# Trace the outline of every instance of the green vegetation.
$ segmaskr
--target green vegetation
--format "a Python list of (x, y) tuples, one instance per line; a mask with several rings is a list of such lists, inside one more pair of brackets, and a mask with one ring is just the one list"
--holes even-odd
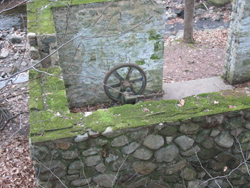
[(158, 41), (154, 43), (154, 51), (164, 50), (164, 42), (162, 41)]
[(146, 63), (145, 60), (140, 60), (135, 62), (137, 63), (135, 64), (140, 65), (144, 65)]
[(30, 137), (32, 142), (39, 142), (64, 138), (75, 137), (80, 134), (84, 134), (88, 128), (94, 131), (102, 132), (109, 126), (113, 128), (113, 130), (158, 124), (161, 122), (171, 122), (188, 120), (191, 118), (199, 118), (203, 116), (241, 110), (245, 109), (249, 109), (250, 102), (250, 98), (245, 89), (230, 90), (212, 93), (207, 93), (185, 98), (185, 105), (180, 107), (178, 100), (172, 100), (150, 101), (133, 105), (127, 105), (111, 108), (105, 111), (101, 110), (96, 111), (91, 115), (85, 118), (82, 113), (74, 114), (69, 113), (66, 97), (64, 90), (63, 81), (59, 76), (61, 73), (61, 69), (58, 67), (46, 70), (42, 68), (42, 70), (57, 76), (52, 76), (31, 70), (29, 74), (30, 78)]
[(154, 60), (163, 59), (164, 51), (159, 51), (154, 53), (153, 53), (150, 58), (150, 59)]
[(157, 40), (161, 39), (161, 35), (159, 33), (158, 35), (155, 29), (151, 29), (149, 32), (149, 40)]
[[(34, 1), (29, 1), (27, 4), (27, 24), (28, 32), (33, 32), (37, 34), (43, 35), (44, 34), (54, 34), (55, 32), (55, 28), (52, 11), (51, 9), (55, 7), (65, 7), (72, 2), (71, 1), (71, 0), (60, 1), (52, 2), (48, 0), (32, 0)], [(111, 1), (115, 1), (113, 0), (73, 0), (71, 5), (73, 6), (75, 5), (100, 2)]]
[[(249, 108), (250, 100), (246, 93), (242, 92), (237, 92), (233, 90), (230, 90), (219, 93), (217, 92), (214, 93), (202, 94), (195, 97), (194, 96), (185, 98), (185, 105), (181, 107), (178, 107), (179, 101), (173, 100), (151, 101), (134, 105), (126, 105), (119, 107), (111, 108), (106, 111), (99, 110), (95, 112), (90, 116), (87, 117), (85, 124), (88, 128), (90, 128), (94, 131), (102, 132), (109, 126), (113, 127), (114, 130), (123, 128), (143, 126), (148, 126), (162, 122), (167, 122), (184, 121), (188, 119), (202, 116), (215, 114), (222, 113), (230, 111), (235, 111)], [(231, 104), (234, 108), (229, 108)]]

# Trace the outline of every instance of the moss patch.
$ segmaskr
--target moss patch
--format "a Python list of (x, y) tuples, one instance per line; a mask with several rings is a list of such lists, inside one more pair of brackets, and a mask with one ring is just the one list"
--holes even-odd
[[(85, 124), (87, 127), (92, 129), (92, 130), (101, 132), (105, 130), (109, 126), (113, 127), (114, 130), (124, 128), (143, 126), (147, 126), (160, 123), (161, 122), (165, 122), (184, 121), (188, 119), (203, 116), (227, 112), (236, 110), (245, 109), (249, 108), (250, 102), (250, 98), (246, 95), (237, 97), (229, 95), (230, 96), (224, 95), (221, 93), (210, 93), (208, 94), (203, 94), (196, 97), (189, 97), (185, 98), (185, 105), (182, 107), (177, 107), (178, 101), (174, 100), (151, 101), (140, 104), (132, 105), (125, 105), (121, 107), (110, 108), (106, 111), (98, 111), (87, 117)], [(234, 108), (229, 108), (230, 104), (234, 106)], [(214, 104), (214, 101), (218, 101), (218, 104)]]
[[(64, 90), (63, 81), (59, 76), (61, 73), (61, 69), (58, 67), (46, 70), (42, 68), (42, 70), (57, 76), (52, 76), (32, 70), (30, 72), (30, 137), (32, 142), (41, 142), (45, 141), (71, 137), (75, 137), (80, 134), (84, 134), (88, 128), (94, 131), (102, 132), (110, 125), (114, 130), (128, 128), (143, 126), (149, 126), (163, 122), (167, 122), (184, 121), (193, 118), (199, 118), (208, 115), (218, 114), (233, 111), (237, 111), (250, 108), (250, 98), (245, 89), (230, 90), (219, 92), (202, 94), (195, 96), (185, 98), (185, 105), (181, 107), (178, 107), (178, 100), (173, 100), (151, 101), (134, 105), (123, 105), (125, 106), (111, 108), (106, 111), (98, 110), (88, 117), (84, 117), (81, 113), (77, 114), (70, 114), (67, 105), (66, 96)], [(41, 100), (43, 100), (44, 105), (35, 103)], [(54, 100), (48, 102), (47, 97)], [(51, 92), (53, 94), (48, 94), (47, 92)]]
[[(30, 135), (32, 142), (50, 140), (70, 137), (73, 135), (77, 135), (84, 131), (83, 127), (83, 120), (84, 118), (82, 114), (70, 114), (69, 111), (65, 92), (64, 83), (61, 77), (61, 68), (57, 67), (54, 67), (49, 69), (40, 69), (40, 71), (44, 71), (45, 73), (34, 71), (36, 70), (30, 70), (29, 75), (30, 83), (29, 88), (30, 86), (30, 122)], [(46, 72), (55, 76), (53, 76), (46, 74)]]
[(48, 0), (32, 0), (34, 1), (29, 1), (27, 4), (27, 24), (28, 32), (32, 32), (36, 33), (40, 35), (47, 34), (54, 34), (55, 32), (55, 27), (53, 19), (52, 8), (55, 7), (67, 7), (65, 6), (71, 3), (72, 6), (75, 5), (91, 3), (103, 2), (108, 1), (115, 1), (113, 0), (76, 0), (70, 1), (72, 0), (58, 1), (52, 2)]
[(243, 61), (243, 66), (249, 66), (250, 64), (250, 59), (247, 59)]
[(150, 58), (150, 59), (155, 60), (163, 59), (164, 51), (159, 51), (154, 53), (153, 53)]
[(149, 40), (158, 40), (162, 38), (160, 34), (157, 34), (156, 30), (155, 29), (151, 29), (149, 32)]
[(136, 61), (136, 64), (139, 65), (144, 65), (146, 63), (145, 60), (139, 60), (141, 61)]

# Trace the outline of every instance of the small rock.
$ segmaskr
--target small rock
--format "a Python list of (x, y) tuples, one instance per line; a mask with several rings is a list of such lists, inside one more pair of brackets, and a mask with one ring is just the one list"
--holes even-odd
[(21, 55), (17, 52), (13, 57), (13, 60), (17, 60), (20, 56)]
[(193, 167), (192, 166), (189, 166), (185, 167), (182, 173), (182, 177), (186, 180), (188, 181), (193, 180), (196, 178), (197, 174), (197, 173)]
[(123, 136), (120, 136), (116, 138), (111, 142), (111, 146), (114, 147), (120, 147), (125, 145), (128, 144), (128, 138), (126, 136), (122, 135)]
[(211, 132), (210, 136), (213, 137), (217, 136), (220, 132), (221, 131), (217, 128), (213, 128), (213, 130)]
[(79, 175), (78, 174), (74, 174), (72, 175), (68, 175), (66, 176), (69, 181), (75, 180), (79, 178)]
[(67, 150), (71, 145), (71, 143), (65, 142), (59, 142), (61, 143), (56, 143), (56, 146), (59, 148), (63, 150)]
[(31, 45), (29, 52), (30, 58), (34, 60), (37, 60), (41, 59), (40, 55), (39, 50), (32, 46)]
[(89, 166), (94, 166), (102, 162), (102, 160), (101, 156), (97, 155), (95, 156), (91, 156), (86, 158), (86, 165)]
[(111, 154), (105, 159), (106, 163), (109, 163), (113, 161), (116, 161), (119, 157), (113, 154)]
[(106, 169), (106, 167), (103, 163), (101, 163), (99, 164), (94, 168), (99, 172), (104, 173)]
[(220, 146), (227, 148), (229, 148), (234, 144), (234, 140), (231, 135), (227, 132), (222, 132), (220, 136), (216, 137), (214, 141)]
[(162, 148), (156, 151), (154, 155), (156, 159), (157, 162), (171, 162), (177, 157), (179, 153), (179, 149), (174, 145), (170, 145), (164, 148)]
[(8, 57), (9, 53), (6, 49), (2, 49), (0, 55), (0, 59), (6, 59), (4, 58)]
[(93, 181), (98, 185), (102, 187), (113, 187), (115, 184), (117, 177), (116, 175), (110, 174), (103, 174), (99, 175), (95, 177), (93, 177)]
[(27, 66), (29, 64), (27, 62), (23, 61), (21, 64), (21, 66)]
[(174, 142), (178, 144), (181, 148), (181, 149), (185, 151), (193, 146), (194, 142), (194, 140), (184, 135), (183, 136), (179, 136), (181, 137), (176, 138)]
[(168, 145), (169, 144), (172, 142), (173, 138), (174, 137), (166, 137), (166, 141)]
[(164, 138), (162, 136), (158, 135), (150, 135), (147, 137), (146, 138), (143, 143), (143, 145), (149, 148), (149, 149), (153, 149), (154, 150), (158, 149), (164, 145)]
[(100, 135), (98, 131), (96, 132), (93, 131), (89, 129), (89, 131), (88, 129), (90, 137), (96, 138), (97, 137)]
[(219, 15), (218, 15), (213, 19), (216, 21), (220, 21), (221, 20), (221, 16)]
[(104, 140), (104, 139), (97, 138), (96, 140), (95, 138), (95, 143), (99, 146), (103, 146), (108, 143), (108, 140)]
[(9, 39), (10, 39), (10, 41), (14, 44), (20, 44), (22, 41), (23, 37), (22, 36), (13, 34), (14, 35), (11, 35)]
[(75, 151), (66, 151), (62, 153), (62, 158), (65, 159), (74, 159), (78, 157), (77, 152)]
[(71, 163), (70, 164), (68, 168), (68, 174), (75, 174), (79, 172), (84, 166), (83, 162), (80, 161), (80, 160), (76, 160), (78, 161), (75, 161)]
[(75, 138), (75, 142), (81, 142), (86, 141), (89, 137), (87, 133), (83, 134), (85, 135), (79, 135)]
[(166, 172), (164, 172), (168, 175), (171, 175), (175, 173), (176, 173), (182, 169), (186, 166), (187, 162), (188, 161), (184, 160), (177, 163), (173, 164), (171, 164), (167, 169), (166, 167)]
[(153, 171), (157, 168), (157, 164), (150, 162), (145, 162), (137, 161), (132, 164), (134, 165), (132, 165), (135, 171), (144, 175), (150, 174)]
[(87, 185), (90, 183), (91, 183), (91, 178), (87, 178), (89, 179), (78, 179), (71, 182), (71, 185), (74, 186), (79, 186), (77, 187)]
[(97, 148), (93, 147), (95, 148), (91, 148), (82, 152), (82, 155), (86, 157), (87, 156), (94, 155), (98, 153), (101, 153), (102, 149), (101, 148)]
[(176, 35), (175, 39), (178, 40), (179, 40), (183, 39), (184, 31), (185, 30), (179, 30), (177, 34)]
[(135, 142), (132, 142), (129, 146), (125, 146), (122, 150), (124, 153), (128, 155), (129, 154), (133, 153), (133, 152), (141, 145)]
[(185, 157), (195, 155), (197, 153), (201, 150), (199, 146), (196, 146), (192, 148), (185, 151), (181, 151), (181, 155), (183, 156), (187, 156)]
[(10, 36), (10, 41), (14, 44), (20, 44), (21, 43), (23, 38), (21, 36), (13, 34), (13, 35)]
[(137, 149), (133, 155), (135, 158), (143, 160), (147, 160), (151, 158), (153, 154), (153, 153), (152, 151), (145, 148), (140, 148), (138, 149)]
[(5, 78), (6, 73), (5, 72), (1, 72), (1, 77), (4, 78)]
[(105, 128), (107, 129), (101, 134), (104, 136), (108, 138), (112, 138), (120, 135), (123, 133), (120, 131), (112, 131), (114, 130), (110, 127)]

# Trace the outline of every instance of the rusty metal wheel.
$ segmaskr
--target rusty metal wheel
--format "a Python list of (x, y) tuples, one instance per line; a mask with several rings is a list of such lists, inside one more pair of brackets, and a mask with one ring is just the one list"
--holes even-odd
[(106, 75), (104, 79), (104, 90), (107, 96), (114, 101), (121, 101), (122, 93), (126, 91), (132, 92), (133, 94), (137, 95), (142, 94), (146, 87), (147, 81), (146, 75), (144, 71), (138, 66), (136, 64), (124, 63), (126, 64), (121, 64), (111, 69)]

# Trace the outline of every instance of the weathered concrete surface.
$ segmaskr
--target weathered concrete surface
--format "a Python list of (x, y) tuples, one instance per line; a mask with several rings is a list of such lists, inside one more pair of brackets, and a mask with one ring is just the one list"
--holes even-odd
[(250, 80), (250, 0), (239, 0), (234, 2), (232, 14), (231, 18), (230, 31), (227, 50), (227, 56), (224, 74), (226, 78), (231, 84), (235, 84), (244, 82)]
[(214, 77), (210, 78), (200, 79), (183, 82), (173, 83), (164, 83), (163, 86), (163, 90), (164, 90), (166, 94), (163, 97), (163, 99), (167, 100), (168, 99), (180, 99), (189, 96), (196, 95), (204, 93), (213, 92), (217, 92), (223, 90), (232, 89), (234, 88), (230, 85), (226, 85), (220, 77)]
[[(164, 1), (154, 1), (138, 0), (134, 1), (125, 0), (114, 3), (108, 8), (102, 16), (101, 15), (104, 9), (111, 2), (84, 4), (86, 5), (73, 6), (69, 11), (69, 17), (70, 23), (68, 27), (66, 26), (67, 22), (66, 16), (67, 8), (53, 8), (53, 14), (56, 28), (57, 40), (58, 46), (74, 37), (82, 34), (83, 35), (59, 51), (60, 64), (65, 74), (64, 79), (66, 87), (69, 104), (71, 106), (80, 106), (90, 104), (102, 103), (109, 100), (104, 93), (103, 86), (103, 81), (106, 73), (115, 66), (122, 63), (134, 63), (140, 66), (146, 73), (148, 80), (147, 87), (145, 93), (156, 93), (162, 89), (162, 81), (164, 42), (164, 26), (165, 18)], [(91, 26), (96, 20), (97, 23)]]

